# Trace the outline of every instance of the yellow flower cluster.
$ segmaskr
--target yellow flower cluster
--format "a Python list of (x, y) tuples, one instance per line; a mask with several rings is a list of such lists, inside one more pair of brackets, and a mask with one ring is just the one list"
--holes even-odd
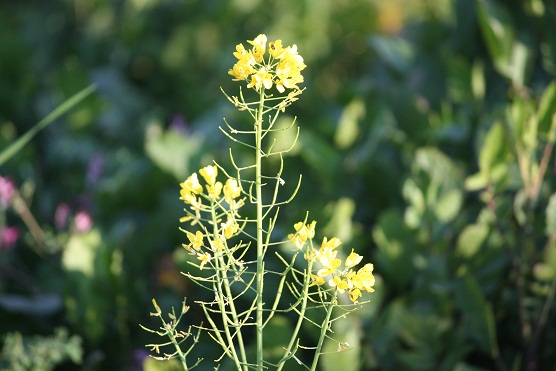
[(337, 258), (338, 248), (342, 242), (336, 237), (329, 239), (325, 236), (319, 250), (312, 248), (312, 244), (306, 245), (306, 240), (312, 240), (315, 234), (315, 221), (307, 225), (303, 222), (296, 223), (294, 226), (296, 233), (288, 235), (289, 240), (299, 249), (306, 248), (305, 257), (309, 260), (315, 259), (320, 263), (321, 267), (316, 274), (311, 274), (313, 281), (313, 285), (324, 285), (328, 276), (328, 285), (335, 288), (341, 293), (348, 291), (350, 299), (353, 303), (357, 303), (358, 299), (362, 296), (362, 291), (374, 292), (375, 279), (373, 273), (373, 264), (368, 263), (356, 271), (352, 269), (360, 263), (363, 257), (359, 255), (352, 250), (345, 260), (343, 269), (339, 269), (342, 264), (341, 259)]
[(298, 54), (296, 44), (283, 48), (281, 39), (268, 43), (268, 54), (266, 53), (267, 49), (267, 38), (265, 34), (260, 34), (253, 40), (248, 40), (248, 43), (252, 45), (252, 48), (246, 50), (242, 43), (236, 46), (236, 52), (233, 53), (238, 60), (228, 73), (234, 77), (234, 81), (248, 80), (247, 88), (254, 88), (259, 92), (261, 88), (268, 89), (275, 85), (277, 90), (282, 93), (287, 89), (292, 89), (299, 91), (297, 84), (304, 82), (301, 72), (306, 66), (302, 57)]
[[(205, 181), (206, 194), (203, 189), (196, 172), (180, 184), (180, 198), (185, 204), (189, 205), (199, 219), (201, 212), (214, 212), (213, 205), (219, 205), (223, 208), (223, 202), (227, 203), (229, 212), (225, 213), (227, 216), (227, 221), (219, 224), (218, 232), (216, 236), (197, 231), (195, 234), (182, 229), (186, 234), (189, 240), (189, 244), (183, 244), (183, 247), (192, 254), (196, 255), (200, 262), (201, 270), (213, 257), (211, 253), (222, 251), (226, 245), (226, 241), (239, 233), (240, 227), (235, 218), (236, 212), (245, 202), (242, 200), (237, 201), (241, 194), (241, 190), (236, 179), (228, 178), (224, 185), (219, 181), (217, 181), (218, 171), (218, 167), (209, 165), (199, 170), (199, 173)], [(210, 201), (213, 206), (208, 206), (203, 204), (203, 199)], [(194, 219), (191, 215), (180, 220), (183, 221)], [(205, 245), (204, 238), (207, 237), (209, 244)], [(208, 251), (202, 252), (203, 248)]]
[[(218, 173), (218, 167), (209, 165), (199, 170), (199, 174), (203, 177), (206, 183), (206, 191), (209, 198), (213, 200), (219, 200), (223, 191), (223, 200), (233, 209), (237, 209), (244, 204), (240, 202), (236, 202), (236, 200), (241, 194), (241, 190), (236, 179), (228, 178), (224, 185), (220, 182), (216, 180)], [(196, 209), (200, 208), (202, 201), (200, 196), (203, 192), (203, 188), (198, 179), (197, 173), (194, 173), (181, 183), (180, 198), (182, 200), (187, 204), (191, 205)]]

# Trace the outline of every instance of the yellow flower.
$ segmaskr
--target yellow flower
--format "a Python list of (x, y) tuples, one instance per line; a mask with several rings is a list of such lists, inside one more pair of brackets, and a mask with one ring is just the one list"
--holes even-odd
[(353, 303), (357, 303), (357, 299), (362, 296), (362, 295), (361, 291), (357, 288), (354, 288), (348, 292), (350, 299)]
[(221, 237), (217, 237), (216, 239), (211, 242), (211, 245), (212, 249), (217, 251), (218, 252), (222, 251), (225, 247), (225, 240)]
[(215, 183), (218, 172), (218, 167), (209, 165), (201, 169), (199, 172), (203, 177), (209, 186), (210, 185), (214, 185)]
[(315, 234), (315, 229), (316, 221), (312, 221), (309, 225), (305, 225), (303, 222), (299, 222), (294, 225), (296, 232), (295, 234), (289, 234), (288, 239), (293, 242), (298, 249), (302, 248), (307, 239), (312, 239)]
[(319, 286), (324, 284), (325, 282), (324, 278), (320, 276), (312, 274), (311, 273), (312, 284), (311, 282), (310, 286), (316, 285), (320, 285)]
[(282, 42), (281, 40), (277, 40), (269, 43), (269, 54), (276, 59), (281, 58), (282, 54), (284, 53), (284, 49), (282, 47)]
[(238, 183), (236, 179), (233, 179), (229, 178), (226, 182), (223, 189), (224, 193), (224, 197), (225, 201), (229, 204), (232, 204), (233, 200), (238, 197), (239, 197), (241, 193), (241, 189), (238, 187)]
[(324, 237), (323, 240), (321, 247), (321, 249), (323, 248), (327, 248), (334, 249), (338, 247), (342, 242), (336, 237), (331, 238), (333, 239), (328, 240), (327, 237)]
[(261, 61), (262, 63), (263, 58), (266, 48), (267, 37), (263, 34), (259, 34), (255, 39), (251, 41), (250, 40), (246, 41), (252, 45), (253, 45), (253, 55), (256, 61), (260, 63)]
[(258, 91), (264, 86), (265, 89), (269, 89), (272, 87), (273, 81), (272, 82), (273, 77), (268, 71), (265, 67), (261, 67), (256, 73), (251, 76), (251, 80), (247, 86), (249, 88), (254, 87)]
[(228, 219), (226, 223), (222, 223), (221, 226), (223, 230), (224, 236), (227, 240), (228, 239), (232, 237), (237, 233), (239, 229), (239, 225), (232, 219)]
[(317, 258), (323, 267), (316, 274), (322, 277), (334, 273), (341, 264), (341, 260), (336, 258), (337, 251), (330, 248), (322, 248), (316, 252)]
[(185, 203), (193, 205), (197, 204), (195, 194), (198, 194), (202, 192), (202, 187), (199, 182), (196, 173), (194, 173), (180, 184), (181, 189), (180, 190), (180, 199), (184, 201)]
[(262, 88), (270, 89), (274, 84), (280, 93), (284, 93), (286, 89), (293, 89), (297, 92), (293, 95), (288, 94), (288, 98), (290, 102), (296, 100), (296, 96), (303, 92), (299, 89), (298, 84), (304, 81), (301, 71), (306, 67), (304, 60), (298, 53), (296, 44), (283, 48), (281, 39), (268, 43), (269, 56), (265, 61), (265, 56), (267, 40), (266, 35), (260, 34), (253, 40), (247, 42), (253, 46), (249, 51), (241, 44), (236, 45), (236, 50), (233, 54), (238, 60), (233, 67), (228, 73), (233, 76), (235, 81), (244, 80), (248, 80), (248, 88), (253, 88), (259, 92)]
[(375, 283), (375, 278), (372, 272), (374, 268), (373, 264), (369, 263), (364, 266), (358, 270), (351, 280), (354, 287), (369, 292), (374, 292), (373, 287)]
[(188, 251), (192, 251), (192, 247), (195, 251), (199, 251), (200, 247), (203, 246), (203, 236), (202, 232), (198, 231), (194, 234), (186, 230), (186, 234), (191, 244), (187, 245), (183, 245)]
[(207, 192), (210, 197), (214, 199), (218, 198), (220, 196), (223, 186), (221, 182), (217, 182), (213, 185), (207, 185)]
[[(246, 59), (242, 59), (238, 61), (228, 73), (234, 77), (235, 77), (234, 81), (238, 81), (247, 79), (254, 71), (254, 68), (250, 60)], [(254, 63), (254, 57), (253, 60)]]
[(345, 267), (347, 268), (351, 268), (360, 263), (363, 257), (354, 252), (353, 248), (352, 251), (345, 261)]
[(198, 252), (197, 257), (201, 262), (199, 268), (202, 270), (205, 265), (212, 259), (212, 256), (207, 252), (203, 253), (199, 253)]
[(332, 287), (336, 287), (340, 293), (344, 293), (347, 288), (348, 290), (348, 282), (340, 277), (338, 276), (334, 276), (333, 278), (329, 280), (329, 285)]

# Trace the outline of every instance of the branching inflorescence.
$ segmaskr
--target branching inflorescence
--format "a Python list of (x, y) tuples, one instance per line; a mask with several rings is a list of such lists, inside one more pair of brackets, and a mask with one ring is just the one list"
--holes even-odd
[[(218, 164), (209, 165), (192, 174), (181, 185), (180, 198), (185, 204), (185, 215), (180, 221), (188, 224), (188, 228), (180, 228), (187, 236), (183, 246), (194, 258), (191, 262), (198, 273), (186, 272), (185, 276), (214, 294), (210, 301), (196, 300), (206, 317), (207, 325), (198, 327), (218, 343), (223, 352), (218, 361), (228, 357), (238, 370), (273, 368), (280, 370), (292, 358), (310, 370), (316, 369), (324, 340), (328, 338), (332, 322), (353, 310), (364, 292), (374, 292), (373, 265), (369, 263), (356, 270), (363, 258), (352, 250), (343, 262), (337, 256), (341, 241), (335, 237), (324, 237), (320, 245), (314, 243), (316, 222), (299, 221), (287, 237), (273, 235), (281, 206), (286, 205), (294, 198), (301, 183), (301, 176), (293, 193), (281, 200), (279, 191), (284, 182), (282, 176), (284, 165), (283, 155), (296, 145), (278, 152), (267, 134), (281, 130), (296, 130), (296, 140), (299, 129), (294, 129), (295, 119), (287, 128), (277, 128), (276, 123), (280, 114), (302, 94), (303, 90), (297, 85), (303, 82), (302, 72), (306, 66), (295, 45), (283, 47), (281, 39), (267, 43), (267, 37), (261, 34), (248, 43), (252, 46), (246, 50), (243, 44), (237, 45), (234, 55), (238, 60), (229, 72), (236, 81), (247, 81), (247, 88), (257, 92), (257, 100), (247, 101), (240, 87), (239, 96), (224, 95), (240, 110), (248, 112), (253, 120), (253, 129), (240, 130), (225, 122), (222, 132), (234, 142), (246, 147), (254, 154), (254, 163), (238, 167), (230, 148), (230, 159), (235, 173), (230, 174)], [(264, 357), (263, 333), (267, 324), (277, 313), (295, 313), (296, 318), (289, 343), (284, 348), (282, 357), (273, 363)], [(304, 322), (318, 327), (320, 333), (316, 346), (302, 345), (300, 332)], [(267, 304), (263, 299), (264, 280), (269, 274), (277, 277), (278, 286), (271, 289), (277, 296)], [(267, 174), (263, 162), (272, 157), (277, 158), (280, 165), (278, 171)], [(295, 353), (300, 349), (313, 349), (312, 360), (306, 365)], [(279, 271), (266, 269), (265, 262), (274, 255), (284, 268)], [(338, 295), (347, 293), (352, 305), (339, 304)], [(256, 212), (255, 217), (244, 216), (243, 209), (254, 206)], [(308, 313), (319, 309), (325, 312), (324, 320)], [(292, 300), (286, 305), (282, 299), (286, 287)], [(257, 339), (249, 342), (246, 332), (254, 330)], [(349, 349), (348, 343), (338, 342), (338, 350)], [(175, 330), (163, 333), (172, 339)], [(275, 254), (266, 257), (269, 250)], [(335, 308), (341, 313), (333, 313)]]

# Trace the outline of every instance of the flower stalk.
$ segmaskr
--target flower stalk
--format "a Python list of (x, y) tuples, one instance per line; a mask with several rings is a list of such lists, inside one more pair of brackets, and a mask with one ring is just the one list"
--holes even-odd
[[(275, 128), (278, 118), (304, 91), (297, 85), (303, 82), (302, 70), (306, 67), (295, 45), (283, 47), (281, 39), (267, 44), (267, 37), (262, 34), (247, 42), (253, 47), (247, 49), (239, 43), (234, 54), (238, 61), (229, 72), (236, 81), (247, 81), (247, 88), (256, 91), (255, 100), (249, 101), (240, 89), (239, 96), (225, 96), (240, 111), (246, 111), (254, 121), (250, 130), (239, 129), (225, 121), (227, 127), (220, 130), (236, 144), (254, 152), (254, 163), (239, 167), (230, 148), (230, 157), (233, 174), (217, 163), (204, 167), (181, 183), (180, 198), (185, 204), (185, 215), (180, 221), (191, 225), (181, 229), (189, 240), (182, 246), (188, 253), (193, 271), (182, 273), (191, 281), (214, 293), (214, 301), (199, 299), (194, 303), (200, 305), (209, 325), (196, 327), (205, 332), (221, 347), (222, 353), (216, 362), (228, 357), (237, 370), (287, 369), (288, 362), (293, 358), (308, 369), (316, 369), (322, 348), (332, 323), (331, 316), (334, 308), (338, 307), (337, 296), (346, 292), (355, 306), (363, 291), (372, 292), (374, 283), (373, 264), (367, 264), (358, 270), (353, 269), (363, 258), (352, 250), (343, 263), (337, 256), (341, 242), (338, 238), (323, 238), (321, 245), (314, 245), (316, 220), (309, 223), (305, 220), (294, 225), (294, 232), (285, 237), (273, 232), (281, 207), (287, 205), (295, 196), (300, 185), (301, 175), (294, 193), (282, 200), (280, 190), (283, 183), (284, 156), (295, 146), (295, 140), (288, 149), (273, 151), (275, 142), (269, 142), (271, 132), (293, 129), (295, 120), (286, 128)], [(298, 317), (292, 324), (291, 336), (283, 345), (284, 354), (268, 360), (264, 342), (266, 325), (280, 313), (295, 313)], [(316, 348), (305, 345), (300, 329), (305, 322), (320, 329), (320, 336)], [(268, 280), (279, 279), (278, 289), (271, 305), (264, 305), (264, 282)], [(284, 264), (282, 270), (268, 270), (264, 262), (274, 257), (265, 257), (270, 248), (274, 249), (277, 265)], [(272, 175), (263, 167), (269, 157), (279, 160), (279, 170)], [(310, 320), (310, 311), (326, 309), (326, 319), (321, 324)], [(248, 203), (256, 209), (255, 217), (244, 217), (243, 209)], [(296, 353), (301, 349), (315, 349), (313, 356)], [(247, 335), (254, 328), (255, 339), (251, 342)], [(175, 352), (176, 357), (186, 356), (189, 352)], [(220, 181), (222, 172), (226, 180)]]

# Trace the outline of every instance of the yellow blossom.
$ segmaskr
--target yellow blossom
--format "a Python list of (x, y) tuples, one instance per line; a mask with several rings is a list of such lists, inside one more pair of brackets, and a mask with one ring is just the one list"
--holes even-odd
[(250, 50), (246, 49), (241, 43), (236, 46), (236, 50), (233, 54), (237, 59), (237, 61), (228, 73), (233, 76), (235, 81), (244, 80), (248, 81), (248, 88), (253, 88), (259, 92), (262, 88), (270, 89), (274, 84), (280, 93), (284, 93), (286, 89), (293, 89), (296, 93), (293, 95), (288, 94), (288, 98), (292, 101), (298, 99), (295, 97), (303, 91), (299, 89), (298, 85), (304, 81), (301, 71), (306, 67), (304, 60), (298, 53), (296, 44), (283, 48), (281, 39), (268, 43), (269, 57), (265, 58), (267, 39), (266, 35), (260, 34), (254, 39), (247, 42), (253, 46)]
[(207, 185), (207, 192), (210, 197), (214, 199), (218, 198), (220, 196), (223, 186), (221, 182), (217, 182), (213, 185)]
[(337, 251), (330, 248), (322, 248), (316, 252), (317, 258), (323, 267), (316, 274), (322, 277), (334, 273), (341, 264), (341, 260), (336, 258)]
[(198, 252), (197, 257), (201, 262), (199, 268), (202, 269), (212, 258), (211, 254), (207, 252), (203, 253), (199, 253)]
[(184, 246), (187, 250), (191, 251), (192, 247), (195, 251), (199, 251), (200, 247), (203, 246), (203, 236), (202, 232), (198, 231), (194, 234), (186, 230), (186, 234), (190, 242), (190, 244), (188, 245), (184, 245)]
[(233, 179), (229, 178), (226, 182), (223, 189), (224, 193), (224, 197), (225, 201), (229, 204), (232, 204), (233, 200), (241, 195), (241, 190), (238, 186), (238, 183), (236, 179)]
[(210, 185), (214, 185), (215, 183), (218, 172), (218, 167), (209, 165), (201, 169), (199, 172), (203, 177), (209, 186)]
[(352, 251), (345, 261), (345, 267), (347, 268), (351, 268), (360, 263), (363, 257), (354, 252), (353, 248)]
[(312, 281), (311, 286), (315, 285), (319, 285), (319, 286), (324, 284), (325, 282), (324, 278), (322, 277), (317, 275), (311, 274), (311, 277)]
[(221, 226), (223, 230), (224, 236), (227, 240), (228, 239), (232, 237), (237, 233), (239, 229), (239, 225), (232, 219), (228, 219), (226, 223), (222, 223)]
[(269, 43), (269, 54), (276, 59), (280, 58), (283, 53), (284, 53), (284, 49), (282, 47), (282, 42), (281, 40), (277, 40)]
[(361, 291), (357, 288), (354, 288), (348, 292), (350, 299), (353, 303), (357, 303), (358, 298), (362, 296), (362, 295)]
[(253, 45), (253, 55), (256, 61), (260, 63), (263, 59), (263, 58), (266, 48), (267, 37), (263, 34), (259, 34), (255, 39), (251, 41), (250, 40), (246, 41), (252, 45)]
[(354, 287), (368, 292), (374, 292), (373, 287), (375, 283), (375, 278), (372, 272), (374, 268), (373, 264), (368, 263), (357, 271), (351, 281)]
[(211, 245), (212, 249), (217, 251), (218, 252), (222, 251), (225, 247), (225, 240), (221, 237), (217, 237), (215, 240), (211, 241)]
[(295, 234), (289, 234), (288, 239), (293, 242), (298, 249), (302, 248), (307, 239), (312, 239), (315, 234), (315, 229), (316, 221), (312, 221), (309, 225), (305, 225), (303, 222), (299, 222), (294, 225), (296, 232)]
[(202, 187), (200, 184), (196, 173), (194, 173), (180, 184), (181, 189), (180, 190), (180, 199), (184, 201), (185, 203), (193, 205), (197, 203), (195, 194), (198, 194), (202, 192)]
[(261, 67), (256, 73), (251, 76), (251, 80), (247, 86), (249, 88), (254, 87), (258, 91), (264, 86), (265, 89), (271, 89), (273, 82), (272, 80), (273, 76), (269, 73), (265, 67)]
[(342, 242), (336, 237), (331, 238), (333, 239), (328, 240), (327, 237), (324, 237), (323, 240), (321, 247), (322, 248), (327, 248), (334, 249), (338, 247)]
[(344, 293), (346, 289), (348, 289), (349, 286), (347, 281), (338, 276), (334, 276), (333, 278), (329, 280), (329, 285), (332, 287), (336, 287), (340, 293)]

